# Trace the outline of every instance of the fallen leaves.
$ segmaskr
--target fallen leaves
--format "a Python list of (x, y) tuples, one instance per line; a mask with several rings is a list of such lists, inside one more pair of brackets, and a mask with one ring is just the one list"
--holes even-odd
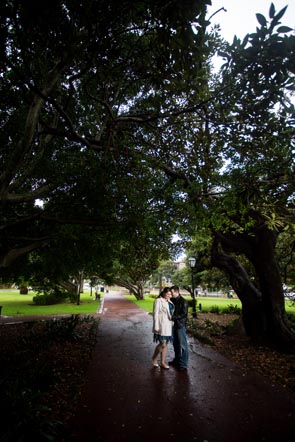
[[(295, 392), (295, 355), (284, 354), (267, 347), (267, 346), (256, 345), (247, 337), (239, 335), (229, 335), (223, 333), (225, 327), (237, 317), (236, 315), (217, 315), (209, 313), (210, 314), (202, 314), (198, 315), (198, 321), (203, 333), (208, 329), (211, 345), (219, 352), (241, 366), (244, 370), (257, 372), (270, 380), (271, 383), (279, 384), (293, 393)], [(208, 321), (215, 323), (214, 332), (218, 329), (220, 333), (210, 333), (210, 328), (206, 327)]]

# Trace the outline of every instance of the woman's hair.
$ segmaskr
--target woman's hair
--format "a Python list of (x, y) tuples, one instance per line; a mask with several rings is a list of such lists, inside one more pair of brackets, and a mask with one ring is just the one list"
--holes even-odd
[(164, 297), (167, 293), (171, 291), (170, 288), (171, 287), (166, 287), (160, 292), (159, 297)]

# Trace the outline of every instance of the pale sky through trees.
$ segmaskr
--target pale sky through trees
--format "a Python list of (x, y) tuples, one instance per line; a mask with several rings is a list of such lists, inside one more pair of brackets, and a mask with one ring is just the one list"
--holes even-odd
[(221, 28), (221, 34), (227, 41), (232, 42), (234, 35), (242, 39), (247, 33), (255, 32), (258, 23), (256, 17), (256, 13), (260, 13), (265, 16), (268, 21), (269, 19), (269, 9), (272, 2), (275, 7), (276, 13), (278, 12), (286, 6), (289, 6), (281, 20), (282, 25), (288, 26), (295, 30), (295, 0), (215, 0), (211, 0), (212, 6), (208, 8), (208, 17), (209, 17), (221, 8), (223, 7), (228, 11), (221, 10), (212, 18), (211, 23), (214, 24), (220, 24)]

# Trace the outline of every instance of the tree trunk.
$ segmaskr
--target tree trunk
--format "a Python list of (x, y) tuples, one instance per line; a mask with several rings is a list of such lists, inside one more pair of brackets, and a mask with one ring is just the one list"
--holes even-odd
[(252, 262), (254, 266), (259, 282), (262, 298), (263, 309), (266, 321), (266, 335), (269, 340), (277, 344), (284, 350), (291, 351), (295, 351), (295, 337), (291, 330), (286, 316), (285, 307), (285, 302), (281, 278), (275, 252), (276, 234), (265, 226), (256, 233), (255, 247)]
[(241, 301), (242, 305), (242, 319), (246, 334), (251, 337), (256, 338), (264, 334), (265, 328), (265, 320), (262, 307), (262, 297), (260, 293), (250, 280), (247, 273), (240, 263), (232, 256), (226, 254), (216, 239), (213, 242), (211, 254), (211, 260), (212, 264), (225, 272), (228, 276), (232, 287)]
[(22, 294), (28, 294), (29, 290), (27, 286), (20, 286), (20, 290), (19, 293)]
[(144, 298), (144, 286), (142, 284), (138, 284), (138, 293), (139, 299), (143, 300)]
[(80, 305), (80, 301), (81, 299), (80, 295), (81, 293), (81, 289), (83, 282), (84, 277), (84, 273), (83, 271), (79, 271), (77, 276), (75, 276), (76, 293), (77, 301), (77, 305)]
[(137, 300), (143, 300), (144, 298), (144, 284), (143, 284), (140, 282), (134, 283), (134, 284), (126, 279), (117, 277), (119, 278), (115, 278), (114, 281), (115, 283), (122, 287), (125, 287), (129, 292), (135, 296)]
[(137, 286), (129, 286), (130, 292), (135, 296), (137, 300), (143, 300), (144, 298), (144, 287), (139, 282)]
[[(230, 233), (222, 234), (219, 232), (215, 234), (214, 246), (216, 250), (216, 241), (220, 243), (225, 250), (237, 253), (243, 253), (253, 265), (259, 285), (258, 289), (245, 280), (250, 279), (243, 268), (245, 275), (241, 272), (242, 267), (235, 258), (227, 255), (227, 263), (224, 264), (221, 257), (215, 258), (216, 266), (226, 271), (230, 278), (233, 287), (237, 293), (243, 305), (243, 315), (245, 319), (245, 327), (250, 336), (255, 337), (261, 335), (269, 344), (276, 345), (279, 349), (291, 352), (295, 352), (295, 337), (291, 330), (286, 316), (283, 289), (278, 265), (275, 254), (275, 249), (277, 234), (268, 228), (263, 219), (258, 218), (250, 234), (234, 234)], [(256, 290), (256, 300), (253, 288)], [(250, 329), (248, 321), (251, 323)]]
[(74, 283), (70, 281), (59, 281), (59, 285), (71, 295), (69, 296), (75, 296), (76, 292), (76, 287)]

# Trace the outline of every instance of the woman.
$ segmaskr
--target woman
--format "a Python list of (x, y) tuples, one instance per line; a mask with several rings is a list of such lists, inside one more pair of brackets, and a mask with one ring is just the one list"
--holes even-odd
[(153, 308), (153, 324), (154, 342), (158, 343), (156, 347), (152, 358), (152, 362), (154, 367), (159, 367), (157, 359), (159, 354), (161, 355), (161, 362), (159, 366), (165, 369), (169, 369), (169, 365), (166, 364), (167, 346), (168, 342), (172, 342), (172, 328), (173, 324), (172, 320), (172, 316), (174, 309), (174, 304), (170, 301), (171, 293), (170, 288), (166, 287), (162, 291), (157, 299), (155, 300)]

